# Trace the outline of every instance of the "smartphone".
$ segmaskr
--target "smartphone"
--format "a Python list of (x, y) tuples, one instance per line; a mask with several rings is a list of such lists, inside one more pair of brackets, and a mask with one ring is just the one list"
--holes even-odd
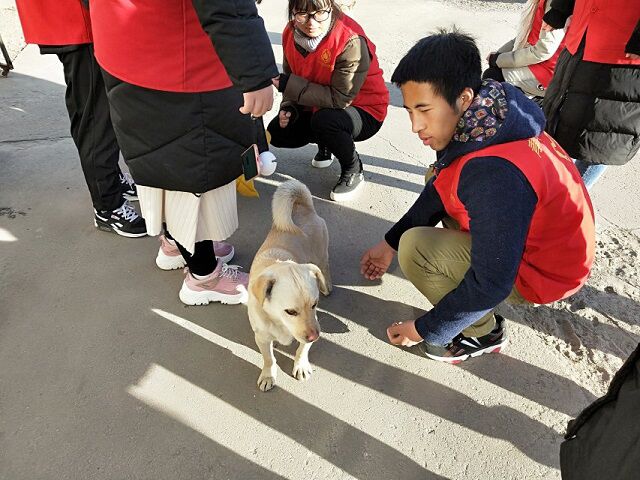
[(258, 166), (258, 160), (259, 154), (257, 145), (253, 144), (241, 154), (242, 162), (242, 166), (245, 180), (247, 181), (251, 180), (256, 177), (259, 173)]

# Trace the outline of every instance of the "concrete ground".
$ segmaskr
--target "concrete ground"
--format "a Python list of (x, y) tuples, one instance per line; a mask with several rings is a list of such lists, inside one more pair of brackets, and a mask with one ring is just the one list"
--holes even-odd
[[(234, 262), (247, 268), (270, 226), (269, 201), (276, 185), (290, 175), (304, 181), (314, 193), (317, 211), (327, 220), (331, 237), (330, 251), (335, 291), (320, 303), (323, 337), (310, 351), (315, 375), (304, 384), (290, 377), (293, 348), (278, 347), (279, 375), (277, 388), (263, 395), (255, 387), (261, 361), (243, 306), (184, 307), (177, 297), (183, 273), (159, 271), (155, 266), (156, 238), (126, 239), (94, 229), (90, 202), (73, 142), (69, 137), (61, 67), (54, 56), (41, 56), (33, 46), (22, 50), (12, 1), (0, 0), (0, 32), (16, 56), (16, 70), (0, 82), (0, 479), (440, 479), (507, 479), (560, 478), (558, 452), (566, 422), (605, 390), (609, 377), (640, 339), (637, 245), (640, 222), (637, 158), (628, 165), (610, 169), (592, 193), (601, 226), (599, 244), (625, 247), (617, 260), (603, 252), (583, 301), (545, 307), (546, 322), (536, 322), (523, 311), (508, 310), (511, 344), (503, 354), (480, 357), (456, 367), (426, 360), (415, 349), (401, 350), (385, 341), (385, 327), (393, 321), (415, 318), (428, 304), (394, 266), (380, 283), (364, 281), (358, 273), (359, 257), (405, 212), (420, 191), (424, 172), (434, 155), (412, 133), (397, 90), (390, 85), (393, 105), (380, 134), (358, 146), (366, 164), (366, 190), (356, 202), (342, 205), (326, 200), (337, 175), (337, 167), (319, 171), (309, 167), (314, 148), (278, 152), (278, 173), (258, 184), (261, 199), (239, 199), (241, 227), (231, 239), (238, 251)], [(439, 1), (405, 0), (401, 8), (386, 0), (359, 1), (352, 13), (375, 41), (387, 81), (399, 59), (415, 41), (437, 27), (455, 24), (476, 36), (483, 55), (512, 36), (520, 2)], [(261, 7), (277, 57), (281, 61), (280, 32), (285, 22), (285, 0), (267, 0)], [(593, 320), (600, 311), (610, 319)]]

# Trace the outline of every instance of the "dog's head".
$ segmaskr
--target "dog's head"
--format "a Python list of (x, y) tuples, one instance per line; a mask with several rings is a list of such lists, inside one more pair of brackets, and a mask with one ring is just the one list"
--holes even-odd
[(316, 314), (320, 291), (324, 294), (328, 293), (325, 279), (319, 268), (313, 264), (299, 264), (289, 261), (274, 264), (262, 271), (259, 277), (252, 282), (251, 293), (262, 307), (264, 311), (271, 319), (284, 325), (295, 339), (302, 343), (312, 342), (319, 338), (320, 328)]

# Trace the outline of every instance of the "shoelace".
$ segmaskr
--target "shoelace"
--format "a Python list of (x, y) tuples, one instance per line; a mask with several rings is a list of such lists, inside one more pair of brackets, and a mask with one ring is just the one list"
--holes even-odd
[(138, 215), (132, 205), (126, 200), (119, 209), (114, 210), (114, 214), (121, 215), (124, 220), (128, 221), (132, 221), (138, 218)]
[(123, 184), (128, 184), (128, 185), (131, 189), (134, 187), (135, 183), (133, 179), (129, 173), (125, 172), (124, 172), (120, 174), (120, 183)]
[(239, 272), (239, 271), (242, 267), (238, 265), (233, 265), (223, 264), (220, 275), (220, 277), (227, 277), (236, 280), (238, 276)]

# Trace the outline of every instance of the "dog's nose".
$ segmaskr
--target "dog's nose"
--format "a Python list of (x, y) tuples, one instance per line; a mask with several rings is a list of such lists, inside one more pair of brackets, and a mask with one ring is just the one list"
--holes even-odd
[(319, 333), (317, 330), (313, 329), (308, 333), (306, 337), (307, 341), (312, 342), (318, 339), (319, 337)]

